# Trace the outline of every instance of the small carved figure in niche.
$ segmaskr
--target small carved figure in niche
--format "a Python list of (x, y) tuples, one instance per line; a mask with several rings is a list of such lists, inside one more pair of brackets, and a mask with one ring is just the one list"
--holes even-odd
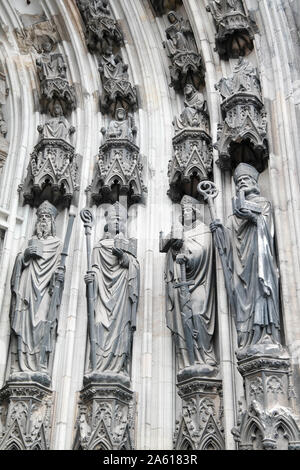
[(167, 326), (172, 330), (178, 360), (179, 372), (185, 374), (189, 371), (193, 375), (210, 375), (216, 372), (216, 361), (213, 346), (213, 338), (215, 326), (215, 304), (214, 255), (213, 241), (208, 227), (202, 220), (202, 215), (199, 209), (199, 201), (189, 196), (184, 196), (181, 202), (182, 209), (181, 228), (176, 229), (167, 240), (162, 240), (161, 251), (167, 252), (165, 272), (167, 295)]
[(179, 17), (174, 11), (168, 13), (168, 18), (171, 25), (166, 32), (167, 36), (167, 40), (165, 45), (171, 58), (177, 54), (190, 51), (197, 52), (193, 34), (189, 21)]
[[(12, 276), (11, 283), (12, 296), (10, 314), (12, 333), (11, 339), (12, 349), (11, 373), (10, 380), (35, 380), (46, 385), (50, 385), (50, 357), (54, 347), (55, 335), (56, 312), (60, 304), (62, 288), (64, 281), (64, 272), (59, 269), (62, 246), (60, 239), (56, 236), (55, 221), (57, 210), (46, 200), (40, 206), (37, 211), (37, 220), (34, 234), (25, 251), (17, 256)], [(60, 292), (56, 293), (54, 288), (56, 281), (59, 281), (61, 288)], [(46, 326), (49, 321), (53, 322), (52, 327), (46, 335)]]
[(66, 79), (66, 64), (62, 54), (58, 53), (52, 53), (54, 42), (51, 38), (46, 36), (42, 43), (42, 53), (36, 61), (38, 71), (38, 75), (41, 82), (45, 81), (43, 80), (58, 78)]
[(53, 118), (49, 120), (43, 125), (38, 125), (38, 131), (40, 134), (40, 139), (61, 139), (66, 141), (70, 143), (70, 137), (75, 133), (75, 127), (70, 125), (68, 121), (64, 116), (62, 107), (59, 102), (56, 102), (53, 107), (52, 114)]
[(261, 92), (260, 83), (257, 70), (252, 64), (243, 57), (239, 57), (239, 59), (234, 69), (233, 76), (228, 78), (222, 78), (216, 86), (220, 93), (223, 99), (228, 98), (233, 95), (242, 92), (246, 92), (257, 95), (261, 98)]
[(261, 196), (258, 184), (259, 174), (255, 168), (242, 162), (236, 169), (234, 175), (237, 197), (234, 203), (234, 211), (229, 220), (228, 230), (223, 227), (219, 220), (213, 221), (211, 225), (212, 232), (216, 232), (215, 241), (219, 249), (225, 253), (228, 270), (224, 275), (229, 277), (227, 284), (232, 286), (231, 295), (235, 309), (238, 338), (239, 354), (245, 351), (255, 350), (254, 346), (267, 344), (280, 345), (279, 290), (279, 275), (275, 257), (274, 242), (274, 231), (271, 204), (267, 199)]
[(134, 143), (137, 133), (137, 129), (132, 123), (132, 119), (126, 117), (126, 111), (122, 108), (117, 108), (115, 115), (115, 119), (111, 121), (107, 130), (104, 128), (101, 129), (102, 134), (104, 135), (106, 140), (113, 139), (126, 139)]
[(109, 46), (106, 51), (103, 55), (101, 59), (100, 58), (99, 69), (100, 73), (103, 73), (104, 78), (109, 79), (113, 79), (118, 81), (124, 80), (129, 81), (129, 76), (127, 71), (128, 69), (128, 65), (124, 63), (122, 57), (119, 55), (113, 55), (113, 51), (111, 46)]
[(185, 101), (184, 100), (185, 109), (181, 114), (179, 118), (175, 118), (173, 123), (175, 128), (175, 132), (178, 132), (183, 129), (187, 127), (199, 127), (203, 119), (203, 113), (207, 114), (207, 104), (204, 99), (203, 94), (196, 90), (192, 84), (187, 84), (184, 89)]
[(4, 118), (2, 110), (0, 108), (0, 137), (1, 135), (4, 139), (6, 136), (8, 131), (7, 124)]
[(129, 379), (131, 351), (133, 335), (136, 325), (136, 316), (139, 294), (139, 275), (140, 271), (139, 264), (136, 258), (136, 240), (126, 238), (127, 210), (118, 202), (109, 208), (105, 215), (107, 223), (104, 229), (104, 236), (94, 247), (92, 257), (92, 272), (88, 272), (85, 278), (86, 284), (93, 283), (94, 301), (94, 319), (96, 359), (96, 369), (91, 371), (91, 376), (101, 381), (101, 377), (110, 378), (114, 377), (128, 384)]
[(163, 45), (166, 49), (172, 64), (170, 67), (171, 82), (170, 86), (174, 87), (175, 90), (183, 90), (186, 84), (192, 83), (197, 90), (202, 82), (203, 84), (204, 70), (201, 57), (197, 50), (197, 46), (195, 40), (189, 21), (179, 17), (174, 11), (168, 13), (168, 18), (171, 25), (166, 30), (167, 41), (163, 42)]
[(110, 15), (110, 11), (108, 7), (109, 4), (108, 1), (104, 0), (90, 0), (88, 4), (88, 8), (91, 15), (95, 17), (96, 17), (101, 13), (108, 16)]
[(77, 0), (77, 4), (83, 17), (86, 28), (86, 34), (87, 44), (90, 51), (102, 54), (107, 50), (107, 47), (115, 45), (118, 46), (122, 44), (123, 40), (123, 35), (117, 21), (116, 21), (111, 17), (111, 13), (108, 1), (100, 0), (85, 1), (81, 0)]

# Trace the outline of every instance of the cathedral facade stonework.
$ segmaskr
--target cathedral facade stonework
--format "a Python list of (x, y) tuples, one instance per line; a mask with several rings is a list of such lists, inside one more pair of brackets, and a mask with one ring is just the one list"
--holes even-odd
[(300, 226), (299, 222), (300, 72), (300, 6), (298, 0), (54, 0), (50, 2), (15, 0), (0, 3), (0, 450), (300, 450)]

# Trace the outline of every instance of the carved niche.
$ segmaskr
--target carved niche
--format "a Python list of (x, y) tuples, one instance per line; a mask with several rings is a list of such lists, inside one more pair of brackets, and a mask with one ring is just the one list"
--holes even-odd
[(38, 207), (42, 201), (47, 200), (56, 206), (67, 207), (76, 196), (79, 189), (79, 172), (78, 163), (79, 157), (75, 152), (74, 146), (71, 143), (71, 137), (75, 130), (74, 126), (70, 126), (67, 120), (63, 115), (63, 111), (60, 103), (55, 103), (52, 112), (52, 117), (43, 125), (38, 126), (38, 130), (40, 138), (31, 155), (26, 177), (23, 184), (18, 188), (23, 195), (25, 204)]
[(29, 383), (9, 383), (0, 391), (0, 450), (49, 450), (50, 442), (51, 420), (53, 405), (52, 391), (41, 385)]
[(77, 429), (74, 446), (74, 450), (132, 450), (134, 447), (134, 434), (135, 402), (134, 393), (129, 389), (118, 384), (103, 384), (102, 386), (97, 383), (93, 386), (92, 384), (83, 389), (80, 396), (79, 413), (76, 425)]
[(227, 60), (230, 58), (235, 58), (246, 55), (253, 49), (253, 42), (254, 36), (250, 19), (246, 16), (242, 1), (243, 0), (214, 0), (209, 2), (207, 9), (212, 14), (217, 28), (216, 41), (216, 47), (221, 59)]
[(264, 170), (267, 164), (268, 156), (267, 127), (267, 122), (261, 92), (260, 82), (257, 70), (248, 61), (241, 57), (238, 62), (231, 77), (227, 78), (222, 78), (216, 86), (222, 98), (221, 109), (224, 122), (218, 126), (218, 135), (216, 147), (219, 152), (219, 158), (218, 163), (222, 169), (233, 169), (241, 162), (249, 164), (253, 166), (260, 172)]
[(85, 34), (88, 48), (91, 53), (96, 52), (101, 54), (105, 52), (108, 46), (114, 46), (118, 47), (122, 45), (124, 41), (122, 32), (117, 22), (111, 16), (111, 12), (109, 4), (109, 1), (103, 0), (76, 0), (77, 5), (81, 13), (85, 26)]
[(197, 90), (204, 81), (204, 66), (201, 56), (198, 52), (193, 32), (189, 21), (179, 17), (174, 11), (168, 13), (168, 18), (170, 25), (166, 31), (167, 40), (163, 44), (171, 61), (172, 65), (170, 67), (171, 82), (170, 84), (176, 91), (183, 90), (187, 83), (192, 83)]
[(175, 450), (221, 450), (225, 447), (222, 422), (223, 416), (222, 388), (220, 380), (193, 378), (189, 380), (182, 382), (177, 385), (179, 395), (182, 399), (182, 411), (180, 419), (176, 422), (176, 428), (173, 442)]
[(124, 63), (120, 54), (114, 54), (110, 45), (106, 51), (99, 59), (99, 70), (103, 87), (103, 93), (100, 100), (100, 108), (103, 113), (115, 113), (117, 107), (122, 107), (128, 111), (134, 111), (137, 107), (137, 89), (129, 82), (128, 65)]
[(51, 112), (56, 101), (59, 101), (65, 115), (71, 113), (76, 107), (76, 99), (74, 86), (71, 86), (67, 78), (67, 66), (63, 54), (56, 52), (52, 52), (55, 46), (54, 40), (49, 36), (44, 36), (41, 46), (41, 53), (36, 60), (37, 71), (40, 83), (40, 92), (41, 94), (40, 101), (42, 112), (46, 113)]
[(5, 74), (1, 72), (2, 67), (0, 65), (0, 175), (5, 163), (8, 154), (9, 144), (6, 138), (8, 130), (6, 121), (5, 120), (2, 109), (6, 102), (6, 98), (8, 94), (6, 83), (6, 79)]
[(157, 16), (161, 16), (167, 12), (171, 10), (176, 10), (177, 6), (181, 5), (182, 4), (182, 0), (150, 0), (152, 6)]
[(184, 195), (188, 195), (197, 198), (197, 186), (200, 181), (209, 179), (212, 171), (212, 146), (210, 134), (209, 119), (206, 102), (203, 97), (202, 93), (198, 92), (190, 83), (184, 87), (185, 101), (185, 108), (180, 117), (175, 118), (173, 122), (175, 133), (173, 140), (173, 158), (169, 162), (169, 167), (168, 172), (170, 188), (168, 194), (173, 202), (179, 203)]
[(102, 128), (102, 132), (104, 141), (100, 148), (94, 177), (92, 183), (87, 190), (91, 193), (92, 202), (98, 205), (105, 203), (114, 203), (119, 200), (119, 196), (127, 196), (128, 206), (132, 204), (141, 202), (143, 195), (147, 190), (143, 182), (143, 166), (141, 162), (140, 151), (135, 142), (136, 141), (137, 129), (131, 116), (126, 117), (126, 112), (122, 107), (116, 110), (115, 119), (110, 122), (108, 129)]
[(263, 354), (242, 359), (238, 361), (238, 369), (243, 377), (246, 399), (244, 404), (240, 401), (240, 408), (236, 427), (232, 431), (234, 438), (238, 445), (239, 450), (300, 450), (300, 436), (299, 419), (294, 413), (293, 408), (294, 390), (291, 382), (290, 363), (288, 356), (283, 349), (281, 354)]

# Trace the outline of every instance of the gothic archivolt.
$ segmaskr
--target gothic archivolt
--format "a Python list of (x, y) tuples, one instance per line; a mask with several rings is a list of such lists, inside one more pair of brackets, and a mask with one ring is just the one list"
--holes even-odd
[[(263, 5), (254, 11), (246, 0), (212, 1), (199, 5), (194, 2), (140, 0), (135, 2), (67, 0), (53, 3), (47, 11), (30, 3), (17, 10), (14, 4), (2, 7), (1, 38), (0, 154), (1, 184), (10, 188), (10, 195), (0, 192), (0, 226), (6, 230), (2, 255), (0, 336), (6, 340), (1, 343), (0, 449), (120, 449), (168, 447), (178, 449), (299, 449), (300, 441), (298, 398), (294, 390), (297, 298), (288, 288), (297, 278), (297, 254), (291, 255), (297, 241), (297, 223), (288, 192), (297, 179), (293, 152), (285, 153), (284, 146), (292, 148), (288, 125), (281, 119), (279, 94), (285, 89), (272, 65), (265, 39), (274, 30), (270, 21), (267, 31), (262, 27)], [(297, 133), (295, 112), (287, 96), (281, 112), (292, 122), (294, 137)], [(64, 395), (68, 392), (69, 404), (65, 425), (58, 426)], [(168, 397), (177, 383), (178, 409), (174, 409)], [(157, 442), (148, 434), (148, 422), (158, 430)], [(160, 409), (165, 409), (164, 422), (169, 422), (166, 434)], [(155, 395), (158, 410), (148, 408)], [(271, 16), (277, 19), (274, 7), (269, 6)], [(239, 399), (237, 414), (230, 411)]]

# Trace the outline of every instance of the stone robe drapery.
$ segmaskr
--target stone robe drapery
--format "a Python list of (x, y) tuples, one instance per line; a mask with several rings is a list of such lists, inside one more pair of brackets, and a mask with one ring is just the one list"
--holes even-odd
[(258, 327), (262, 330), (260, 340), (265, 334), (272, 335), (275, 341), (279, 342), (280, 319), (279, 314), (279, 276), (274, 254), (274, 232), (271, 205), (269, 201), (258, 195), (247, 196), (247, 201), (257, 204), (262, 210), (262, 214), (257, 217), (257, 225), (248, 220), (234, 215), (230, 217), (228, 227), (230, 231), (224, 231), (225, 238), (222, 244), (226, 251), (230, 269), (232, 273), (232, 285), (236, 314), (236, 319), (239, 347), (243, 348), (258, 341), (253, 342), (254, 327)]
[(112, 252), (114, 245), (114, 239), (104, 239), (99, 242), (99, 244), (94, 247), (92, 259), (95, 276), (95, 284), (94, 288), (95, 296), (95, 318), (97, 369), (96, 372), (103, 372), (108, 371), (116, 373), (128, 373), (128, 359), (131, 353), (131, 349), (133, 332), (136, 327), (136, 315), (139, 292), (139, 263), (133, 255), (125, 253), (129, 260), (129, 268), (123, 267), (122, 262)]
[(62, 116), (51, 119), (45, 123), (43, 127), (42, 138), (49, 139), (60, 139), (64, 140), (68, 142), (69, 141), (69, 137), (70, 131), (69, 133), (70, 126), (68, 122), (64, 117), (65, 116)]
[(131, 142), (133, 139), (132, 131), (129, 125), (129, 121), (126, 119), (121, 121), (113, 120), (110, 122), (107, 135), (107, 138), (129, 139)]
[(56, 53), (43, 53), (37, 60), (37, 65), (39, 77), (41, 81), (46, 79), (65, 78), (66, 72), (65, 74), (66, 66), (62, 54)]
[(186, 97), (184, 103), (185, 107), (179, 118), (178, 117), (174, 119), (174, 123), (175, 131), (178, 132), (188, 127), (196, 127), (200, 125), (200, 113), (205, 110), (205, 102), (201, 93), (195, 92), (190, 98)]
[[(11, 286), (13, 295), (11, 309), (11, 327), (17, 338), (17, 354), (19, 371), (24, 372), (33, 372), (41, 370), (40, 363), (40, 356), (41, 348), (44, 338), (45, 325), (48, 317), (51, 298), (49, 290), (54, 287), (54, 274), (60, 263), (60, 256), (62, 248), (60, 240), (56, 237), (51, 236), (46, 239), (41, 239), (37, 242), (43, 246), (43, 251), (42, 258), (32, 258), (26, 263), (22, 254), (19, 254), (16, 260), (12, 277)], [(46, 351), (51, 353), (52, 347), (49, 337), (49, 342), (46, 346)], [(33, 237), (33, 240), (37, 239), (37, 237)]]
[[(180, 252), (184, 253), (188, 259), (186, 270), (187, 281), (193, 280), (195, 284), (189, 287), (190, 293), (190, 307), (182, 304), (180, 288), (174, 288), (175, 283), (181, 279), (180, 266), (176, 262), (176, 252), (171, 248), (168, 252), (166, 262), (167, 309), (167, 325), (173, 333), (180, 369), (197, 364), (216, 365), (212, 341), (215, 325), (215, 289), (213, 269), (214, 263), (214, 254), (212, 237), (208, 227), (200, 222), (196, 227), (184, 232), (184, 243)], [(193, 354), (196, 361), (191, 364), (189, 357), (185, 329), (190, 330), (191, 337), (196, 330), (198, 336), (193, 338)]]

